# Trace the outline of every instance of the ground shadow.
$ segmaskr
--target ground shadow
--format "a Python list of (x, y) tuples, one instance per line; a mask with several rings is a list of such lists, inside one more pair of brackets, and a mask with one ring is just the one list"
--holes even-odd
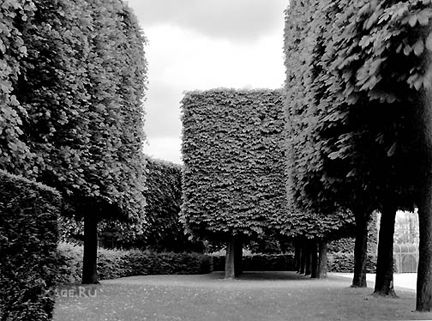
[[(243, 280), (250, 280), (257, 281), (261, 280), (265, 281), (280, 280), (312, 280), (310, 276), (306, 276), (299, 274), (294, 271), (245, 271), (236, 279)], [(224, 271), (216, 271), (211, 273), (212, 277), (219, 279), (224, 279)]]

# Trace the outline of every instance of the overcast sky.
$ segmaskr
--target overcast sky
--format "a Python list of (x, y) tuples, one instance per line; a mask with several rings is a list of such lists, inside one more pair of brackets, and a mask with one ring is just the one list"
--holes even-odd
[(153, 157), (181, 163), (181, 135), (180, 104), (184, 91), (222, 87), (239, 88), (280, 88), (284, 82), (283, 50), (283, 13), (290, 0), (128, 0), (129, 4), (135, 11), (148, 42), (145, 50), (149, 69), (147, 98), (145, 103), (146, 117), (145, 130), (149, 144), (145, 147), (145, 152)]

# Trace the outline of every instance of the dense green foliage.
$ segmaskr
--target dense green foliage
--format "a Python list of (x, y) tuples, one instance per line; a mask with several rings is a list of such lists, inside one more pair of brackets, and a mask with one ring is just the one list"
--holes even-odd
[(320, 123), (319, 114), (320, 110), (317, 106), (317, 97), (322, 85), (314, 83), (316, 75), (320, 69), (316, 65), (320, 54), (317, 42), (317, 36), (314, 32), (313, 17), (317, 8), (317, 1), (293, 1), (286, 13), (285, 26), (285, 55), (286, 77), (285, 92), (286, 90), (285, 111), (286, 120), (287, 166), (286, 185), (287, 191), (289, 214), (286, 227), (287, 233), (300, 238), (337, 238), (348, 233), (353, 221), (352, 213), (340, 206), (334, 197), (323, 192), (329, 184), (335, 184), (323, 170), (325, 159), (323, 155), (326, 151), (321, 141), (317, 139), (316, 128)]
[(17, 176), (12, 175), (0, 170), (0, 247), (1, 251), (0, 260), (0, 320), (50, 320), (54, 306), (54, 297), (52, 292), (58, 272), (58, 264), (56, 252), (58, 241), (57, 220), (60, 210), (61, 198), (58, 192), (48, 187)]
[(32, 157), (29, 149), (25, 142), (24, 134), (21, 128), (23, 118), (26, 116), (26, 110), (20, 106), (14, 93), (14, 85), (16, 84), (20, 71), (20, 61), (27, 53), (19, 26), (18, 21), (25, 21), (29, 19), (33, 16), (35, 8), (31, 1), (20, 0), (3, 2), (0, 5), (0, 107), (0, 151), (0, 167), (12, 171), (17, 171), (28, 170), (32, 167), (28, 163)]
[[(109, 279), (137, 275), (166, 274), (199, 274), (211, 272), (211, 258), (205, 255), (196, 253), (182, 253), (164, 252), (160, 253), (147, 251), (131, 250), (114, 250), (100, 249), (98, 253), (98, 270), (101, 279)], [(82, 263), (83, 247), (65, 243), (61, 243), (59, 247), (60, 265), (60, 272), (56, 281), (60, 284), (70, 284), (79, 282), (82, 274)]]
[(198, 236), (210, 239), (224, 240), (230, 235), (244, 236), (248, 238), (263, 234), (270, 229), (281, 229), (281, 219), (285, 213), (284, 168), (282, 143), (283, 127), (282, 98), (281, 92), (277, 90), (244, 90), (217, 89), (201, 92), (188, 92), (182, 102), (183, 140), (182, 148), (184, 165), (182, 218), (190, 230)]

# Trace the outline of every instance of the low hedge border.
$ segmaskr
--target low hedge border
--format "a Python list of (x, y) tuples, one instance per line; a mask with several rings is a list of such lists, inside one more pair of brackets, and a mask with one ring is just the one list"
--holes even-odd
[[(270, 255), (249, 255), (243, 256), (243, 260), (242, 263), (244, 271), (284, 271), (295, 270), (295, 260), (293, 254), (278, 254), (274, 255), (268, 254)], [(336, 253), (328, 254), (328, 271), (331, 272), (352, 273), (354, 269), (354, 255), (351, 253), (340, 252)], [(213, 271), (224, 271), (225, 256), (213, 256)], [(367, 273), (375, 273), (376, 265), (376, 256), (369, 253), (366, 267), (367, 269)]]
[(0, 320), (39, 321), (51, 320), (55, 299), (53, 290), (58, 272), (58, 264), (56, 252), (58, 241), (58, 216), (60, 212), (61, 197), (55, 190), (43, 185), (0, 170), (0, 247), (1, 251), (0, 260)]
[[(245, 271), (284, 271), (295, 270), (295, 262), (293, 254), (254, 254), (252, 255), (244, 255), (242, 261), (242, 269)], [(216, 256), (212, 256), (213, 266), (213, 271), (223, 271), (225, 267), (225, 256), (214, 255)]]
[[(100, 279), (111, 279), (130, 276), (160, 274), (205, 274), (214, 271), (224, 271), (225, 256), (217, 255), (207, 255), (196, 253), (163, 253), (135, 250), (109, 250), (100, 248), (98, 252), (98, 271)], [(81, 283), (82, 263), (82, 247), (66, 243), (61, 243), (58, 248), (60, 260), (60, 271), (56, 281), (60, 285)], [(291, 271), (295, 270), (294, 254), (252, 254), (243, 256), (243, 271)], [(328, 254), (328, 272), (353, 273), (354, 257), (352, 253), (338, 253)], [(367, 273), (375, 273), (376, 256), (368, 254)]]
[[(328, 255), (328, 271), (331, 272), (352, 273), (354, 270), (354, 257), (353, 253), (340, 252), (336, 252)], [(376, 269), (376, 260), (377, 260), (375, 255), (368, 254), (367, 258), (366, 269), (366, 273), (375, 273)]]
[[(100, 248), (98, 251), (98, 272), (100, 280), (117, 278), (138, 275), (165, 274), (203, 274), (212, 272), (210, 256), (197, 253), (175, 253), (169, 252), (163, 253), (135, 250), (109, 250)], [(61, 263), (59, 275), (57, 279), (57, 284), (71, 284), (81, 282), (82, 264), (82, 255), (83, 251), (82, 247), (66, 243), (61, 243), (58, 249)]]

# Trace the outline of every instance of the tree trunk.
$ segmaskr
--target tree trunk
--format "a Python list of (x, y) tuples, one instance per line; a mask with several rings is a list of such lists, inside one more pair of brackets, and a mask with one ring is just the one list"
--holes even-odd
[(419, 212), (419, 232), (420, 236), (419, 245), (419, 257), (417, 283), (416, 311), (426, 312), (431, 311), (432, 307), (432, 175), (429, 173), (429, 187), (422, 191), (422, 201), (419, 205), (418, 214)]
[(312, 254), (311, 247), (309, 241), (307, 241), (305, 247), (305, 275), (311, 275), (312, 259)]
[(316, 242), (312, 242), (311, 245), (311, 278), (318, 278), (318, 259), (317, 244)]
[(95, 284), (99, 283), (98, 281), (97, 268), (97, 240), (98, 242), (97, 227), (98, 219), (97, 214), (97, 210), (91, 211), (91, 210), (84, 214), (84, 244), (83, 263), (82, 280), (82, 284)]
[(225, 279), (234, 279), (236, 275), (235, 274), (235, 239), (233, 236), (227, 243), (226, 247), (225, 268)]
[(235, 238), (234, 241), (234, 271), (235, 277), (239, 277), (242, 273), (243, 272), (242, 267), (242, 254), (243, 250), (242, 246), (242, 242), (239, 238)]
[(352, 287), (367, 287), (366, 276), (367, 249), (368, 227), (367, 220), (367, 216), (364, 212), (355, 213), (356, 229), (356, 235), (354, 253), (354, 275), (352, 285)]
[(301, 249), (297, 241), (295, 243), (295, 270), (298, 272), (300, 272), (301, 260)]
[(327, 242), (323, 240), (319, 244), (319, 257), (318, 278), (326, 278), (327, 276)]
[(304, 274), (306, 269), (306, 259), (307, 253), (306, 248), (304, 242), (301, 247), (301, 251), (300, 268), (299, 273), (302, 274)]
[[(419, 227), (419, 261), (418, 265), (416, 311), (431, 311), (432, 307), (432, 107), (432, 90), (429, 86), (425, 91), (424, 99), (423, 103), (419, 105), (418, 120), (419, 137), (420, 144), (419, 148), (420, 152), (419, 163), (419, 174), (417, 178), (419, 183), (418, 188), (418, 201)], [(427, 64), (428, 68), (426, 74), (430, 73), (432, 66), (432, 58), (430, 52), (427, 57)]]
[(394, 200), (390, 199), (383, 204), (383, 210), (381, 215), (378, 248), (377, 266), (376, 273), (376, 278), (374, 294), (386, 296), (396, 296), (393, 284), (393, 243), (395, 219), (397, 209), (394, 205)]

